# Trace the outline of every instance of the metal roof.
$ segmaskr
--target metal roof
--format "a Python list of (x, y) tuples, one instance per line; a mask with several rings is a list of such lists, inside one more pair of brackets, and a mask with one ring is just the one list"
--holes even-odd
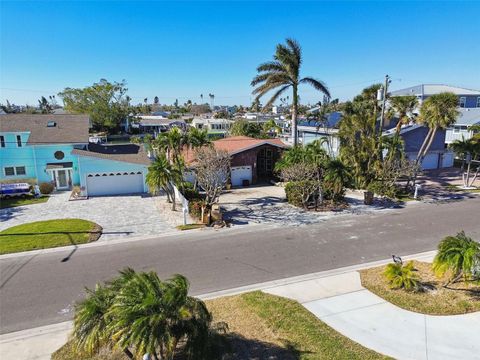
[(460, 110), (459, 108), (460, 114), (455, 124), (456, 125), (467, 125), (467, 126), (471, 125), (480, 124), (480, 108), (461, 108)]

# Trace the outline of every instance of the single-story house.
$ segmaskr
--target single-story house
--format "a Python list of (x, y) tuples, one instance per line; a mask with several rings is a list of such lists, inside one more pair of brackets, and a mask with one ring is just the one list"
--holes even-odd
[(173, 127), (179, 127), (185, 131), (188, 126), (184, 120), (180, 119), (169, 119), (162, 116), (152, 115), (143, 115), (139, 116), (137, 120), (131, 124), (131, 127), (139, 129), (139, 132), (143, 134), (151, 134), (155, 137), (161, 133), (169, 131)]
[(36, 183), (51, 182), (57, 190), (67, 190), (75, 186), (80, 186), (84, 194), (89, 196), (140, 193), (147, 191), (145, 180), (147, 168), (150, 161), (142, 146), (130, 144), (126, 145), (101, 145), (89, 143), (89, 117), (85, 115), (17, 114), (0, 115), (0, 181), (29, 181)]
[[(261, 180), (268, 180), (274, 177), (274, 169), (275, 163), (280, 159), (282, 152), (289, 147), (279, 139), (259, 139), (243, 136), (235, 136), (214, 141), (213, 146), (218, 150), (227, 151), (231, 156), (231, 168), (230, 179), (232, 186), (242, 186), (245, 180), (250, 184), (254, 184)], [(195, 162), (194, 153), (190, 150), (183, 153), (187, 164), (192, 164)], [(188, 181), (194, 180), (194, 175), (191, 173), (186, 175)]]
[[(454, 153), (446, 148), (445, 143), (445, 139), (446, 131), (440, 128), (436, 133), (428, 152), (422, 163), (422, 170), (445, 168), (453, 167)], [(415, 160), (429, 130), (428, 127), (417, 124), (404, 126), (400, 129), (400, 136), (404, 143), (405, 154), (409, 160)], [(384, 135), (391, 136), (395, 133), (395, 129), (384, 132)]]

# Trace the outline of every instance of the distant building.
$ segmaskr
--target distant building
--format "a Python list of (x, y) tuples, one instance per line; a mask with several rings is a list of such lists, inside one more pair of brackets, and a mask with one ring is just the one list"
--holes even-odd
[(198, 129), (207, 130), (209, 135), (218, 136), (224, 137), (229, 130), (231, 126), (234, 122), (234, 120), (226, 119), (220, 119), (200, 117), (197, 117), (192, 120), (191, 125), (192, 126)]
[(449, 144), (456, 140), (460, 140), (464, 139), (467, 140), (471, 138), (474, 133), (470, 128), (475, 125), (480, 125), (480, 108), (464, 108), (459, 110), (460, 111), (460, 115), (455, 124), (455, 125), (447, 129), (446, 134), (445, 143)]
[(447, 85), (439, 84), (422, 84), (390, 92), (390, 96), (398, 96), (415, 95), (419, 101), (420, 104), (430, 96), (444, 92), (450, 92), (456, 94), (459, 99), (459, 108), (480, 108), (480, 91)]

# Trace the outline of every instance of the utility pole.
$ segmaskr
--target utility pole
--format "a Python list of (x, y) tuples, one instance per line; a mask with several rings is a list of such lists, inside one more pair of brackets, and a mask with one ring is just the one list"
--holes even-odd
[(386, 103), (387, 96), (388, 92), (388, 86), (391, 81), (388, 74), (385, 77), (385, 83), (383, 88), (382, 101), (382, 108), (380, 124), (379, 133), (381, 138), (385, 119)]

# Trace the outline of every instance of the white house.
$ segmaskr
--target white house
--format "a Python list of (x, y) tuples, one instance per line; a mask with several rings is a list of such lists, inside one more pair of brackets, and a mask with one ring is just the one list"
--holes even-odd
[(459, 108), (460, 114), (455, 124), (451, 127), (447, 129), (445, 143), (449, 144), (456, 140), (462, 140), (462, 138), (466, 140), (470, 139), (473, 136), (474, 132), (470, 130), (472, 126), (476, 125), (480, 125), (480, 108)]

